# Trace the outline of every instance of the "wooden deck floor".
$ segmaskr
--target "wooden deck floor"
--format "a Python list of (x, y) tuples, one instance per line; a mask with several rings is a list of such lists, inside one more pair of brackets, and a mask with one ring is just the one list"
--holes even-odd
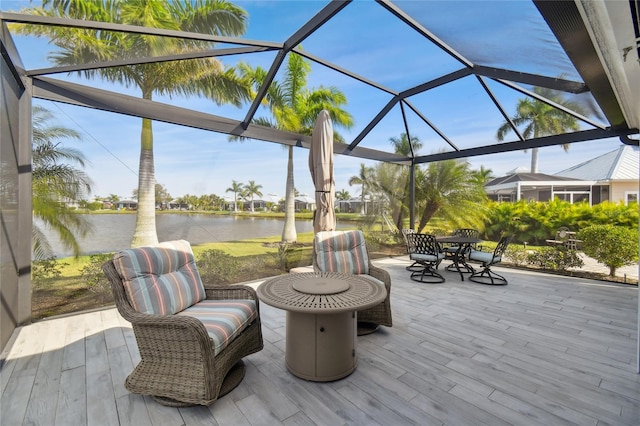
[(507, 287), (491, 287), (460, 280), (458, 274), (446, 273), (447, 282), (433, 286), (409, 281), (405, 260), (386, 259), (375, 262), (391, 272), (394, 326), (358, 339), (359, 366), (351, 376), (332, 383), (312, 383), (292, 376), (284, 366), (285, 312), (261, 304), (265, 350), (246, 358), (247, 376), (238, 388), (209, 407), (166, 408), (149, 398), (128, 393), (122, 383), (139, 358), (134, 336), (128, 324), (112, 309), (38, 322), (20, 329), (2, 368), (0, 422), (3, 426), (24, 425), (343, 425), (431, 425), (640, 425), (640, 376), (635, 372), (638, 287), (505, 269), (499, 270), (510, 280)]

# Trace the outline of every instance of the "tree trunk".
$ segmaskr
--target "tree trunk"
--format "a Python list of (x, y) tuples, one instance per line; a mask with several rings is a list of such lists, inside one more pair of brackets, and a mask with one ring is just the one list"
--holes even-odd
[(130, 247), (137, 247), (147, 245), (157, 244), (158, 240), (156, 228), (155, 207), (155, 176), (154, 167), (153, 144), (152, 123), (150, 119), (143, 118), (142, 122), (141, 143), (138, 183), (138, 207), (136, 217), (136, 224), (132, 241)]
[(538, 173), (538, 152), (539, 148), (533, 148), (531, 152), (531, 173)]
[(439, 208), (439, 203), (434, 201), (427, 201), (427, 202), (421, 216), (419, 224), (417, 228), (417, 232), (422, 232), (422, 231), (428, 222), (433, 216)]
[(295, 192), (293, 168), (293, 146), (288, 146), (288, 155), (287, 176), (285, 200), (285, 220), (281, 242), (292, 243), (297, 241), (297, 235), (295, 225)]

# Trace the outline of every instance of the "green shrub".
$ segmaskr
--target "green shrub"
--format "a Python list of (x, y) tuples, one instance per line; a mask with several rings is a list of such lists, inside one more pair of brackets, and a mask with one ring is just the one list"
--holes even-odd
[(556, 246), (552, 247), (543, 247), (528, 254), (528, 263), (536, 265), (543, 269), (547, 269), (559, 271), (565, 271), (570, 268), (578, 268), (583, 266), (584, 264), (583, 260), (579, 257), (577, 250), (567, 248), (563, 246)]
[(526, 265), (528, 262), (528, 258), (529, 254), (527, 249), (524, 248), (517, 245), (509, 245), (505, 252), (505, 256), (513, 265), (520, 266)]
[(638, 258), (638, 234), (637, 230), (627, 227), (610, 225), (593, 225), (578, 231), (578, 239), (583, 240), (582, 247), (585, 254), (595, 259), (599, 262), (609, 267), (610, 271), (609, 275), (613, 277), (617, 268), (637, 262)]
[(69, 264), (57, 261), (55, 256), (54, 256), (41, 260), (33, 261), (31, 267), (31, 279), (34, 287), (43, 287), (47, 282), (61, 277), (62, 273), (62, 267)]
[(239, 273), (241, 269), (241, 265), (239, 260), (221, 250), (212, 249), (201, 252), (196, 261), (197, 267), (203, 283), (216, 284), (227, 284), (235, 282), (236, 277)]
[(504, 203), (490, 202), (487, 209), (488, 213), (483, 234), (483, 238), (497, 241), (502, 234), (512, 234), (515, 238), (514, 242), (527, 242), (531, 245), (544, 245), (546, 239), (553, 238), (557, 229), (564, 226), (575, 232), (590, 225), (613, 225), (627, 227), (638, 230), (638, 204), (629, 204), (605, 202), (592, 206), (587, 203), (579, 203), (571, 204), (557, 199), (549, 202), (533, 202), (521, 201), (514, 203)]
[(89, 261), (80, 271), (81, 277), (85, 282), (89, 290), (99, 295), (103, 302), (109, 299), (112, 295), (110, 283), (102, 269), (102, 264), (113, 258), (113, 253), (107, 253), (105, 254), (95, 254), (90, 256)]

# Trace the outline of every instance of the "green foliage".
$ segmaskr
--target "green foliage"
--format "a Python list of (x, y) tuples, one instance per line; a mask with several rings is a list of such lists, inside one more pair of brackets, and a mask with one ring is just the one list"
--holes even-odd
[(287, 269), (288, 259), (289, 256), (293, 251), (290, 243), (282, 242), (278, 244), (278, 250), (275, 256), (277, 265), (281, 267), (286, 270)]
[(235, 282), (235, 277), (240, 273), (241, 267), (240, 261), (235, 257), (228, 254), (221, 250), (212, 249), (201, 252), (196, 261), (197, 267), (203, 283), (216, 284), (227, 284)]
[(548, 202), (532, 202), (520, 201), (516, 203), (505, 203), (489, 202), (488, 207), (488, 215), (483, 237), (492, 240), (497, 240), (501, 235), (506, 233), (514, 235), (515, 242), (527, 242), (532, 245), (545, 245), (545, 240), (553, 237), (557, 229), (564, 226), (576, 231), (591, 225), (617, 225), (637, 230), (638, 224), (638, 208), (636, 204), (628, 205), (606, 202), (591, 206), (585, 203), (572, 204), (558, 199)]
[(505, 257), (514, 265), (519, 266), (523, 266), (527, 264), (529, 259), (529, 254), (528, 250), (524, 249), (524, 248), (517, 245), (510, 244), (505, 252)]
[(33, 261), (31, 267), (31, 279), (34, 287), (39, 287), (45, 285), (48, 281), (60, 278), (62, 275), (62, 268), (68, 264), (56, 260), (55, 255), (42, 260)]
[(101, 294), (103, 298), (106, 296), (111, 294), (110, 289), (110, 283), (102, 269), (102, 265), (113, 257), (113, 253), (106, 253), (104, 254), (97, 254), (91, 255), (88, 263), (80, 270), (82, 279), (86, 282), (88, 289), (96, 293)]
[(608, 266), (610, 270), (610, 276), (615, 276), (615, 272), (617, 268), (635, 263), (638, 259), (638, 234), (637, 230), (627, 227), (611, 225), (592, 225), (583, 229), (578, 232), (578, 238), (583, 240), (582, 246), (585, 254)]
[(553, 247), (543, 247), (528, 254), (527, 262), (538, 266), (543, 269), (548, 269), (552, 270), (565, 271), (570, 268), (579, 268), (583, 266), (584, 262), (579, 256), (576, 250), (566, 248), (563, 246), (555, 246)]

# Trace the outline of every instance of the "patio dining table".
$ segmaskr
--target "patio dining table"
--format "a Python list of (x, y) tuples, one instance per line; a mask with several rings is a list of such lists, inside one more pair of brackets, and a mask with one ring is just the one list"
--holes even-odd
[(481, 238), (473, 237), (452, 235), (450, 236), (440, 236), (435, 238), (438, 243), (446, 243), (456, 245), (458, 250), (446, 252), (446, 259), (451, 260), (452, 264), (447, 267), (447, 269), (452, 268), (456, 270), (460, 275), (461, 279), (464, 281), (464, 273), (473, 273), (474, 271), (473, 267), (466, 262), (466, 254), (472, 245), (482, 242)]

